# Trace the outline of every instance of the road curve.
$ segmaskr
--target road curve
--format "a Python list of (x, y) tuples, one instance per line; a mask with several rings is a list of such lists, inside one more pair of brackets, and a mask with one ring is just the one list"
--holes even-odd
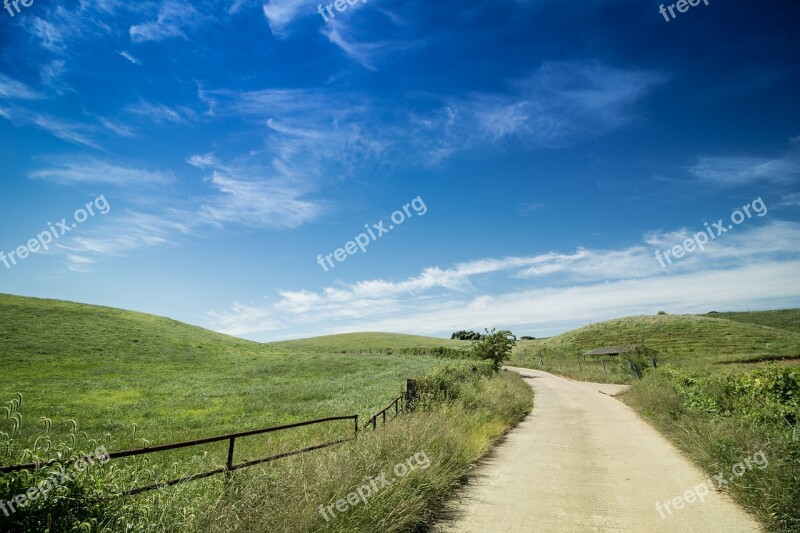
[(462, 493), (432, 530), (437, 533), (538, 532), (724, 532), (729, 533), (762, 531), (757, 522), (722, 493), (711, 491), (702, 503), (698, 500), (660, 515), (655, 503), (669, 501), (707, 480), (707, 476), (684, 457), (663, 437), (636, 415), (634, 411), (611, 395), (623, 390), (623, 386), (577, 382), (535, 370), (508, 368), (520, 373), (535, 391), (535, 406), (532, 414), (508, 435), (477, 468)]

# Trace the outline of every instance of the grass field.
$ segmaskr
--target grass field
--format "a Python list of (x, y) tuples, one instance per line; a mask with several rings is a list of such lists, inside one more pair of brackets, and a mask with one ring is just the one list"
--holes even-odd
[[(126, 311), (54, 301), (0, 296), (0, 397), (6, 402), (18, 391), (24, 395), (25, 430), (29, 430), (43, 415), (52, 419), (55, 434), (67, 432), (70, 418), (78, 422), (79, 428), (96, 437), (111, 432), (115, 450), (141, 444), (140, 436), (152, 444), (238, 431), (327, 416), (357, 414), (365, 417), (398, 395), (407, 378), (424, 374), (442, 362), (430, 357), (384, 357), (304, 353), (275, 346), (244, 341), (166, 319)], [(134, 423), (137, 427), (137, 440), (132, 439)]]
[[(367, 418), (399, 395), (407, 378), (421, 378), (447, 366), (463, 370), (464, 391), (470, 391), (469, 407), (460, 406), (455, 396), (395, 423), (387, 433), (361, 434), (359, 446), (348, 444), (236, 473), (232, 485), (219, 476), (127, 499), (80, 507), (69, 524), (105, 524), (116, 532), (124, 521), (126, 531), (247, 531), (254, 524), (270, 524), (273, 531), (356, 531), (377, 518), (359, 511), (328, 525), (310, 504), (341, 493), (343, 482), (402, 460), (406, 448), (424, 444), (439, 467), (410, 485), (400, 484), (373, 506), (390, 517), (385, 531), (402, 531), (402, 524), (391, 526), (392, 513), (401, 498), (405, 525), (423, 523), (492, 442), (519, 421), (531, 409), (531, 389), (515, 376), (481, 377), (472, 372), (473, 363), (402, 352), (425, 353), (436, 346), (453, 347), (452, 341), (412, 336), (359, 334), (285, 343), (263, 344), (237, 339), (159, 317), (96, 306), (0, 295), (0, 404), (22, 393), (22, 426), (15, 433), (12, 421), (0, 419), (0, 453), (2, 464), (30, 461), (26, 447), (46, 459), (62, 453), (93, 450), (98, 440), (111, 451), (150, 446), (330, 416), (358, 414), (364, 427)], [(70, 502), (94, 502), (94, 496), (218, 468), (225, 463), (227, 444), (222, 443), (113, 462), (114, 471), (63, 489), (51, 508), (64, 517)], [(336, 423), (237, 440), (235, 463), (353, 435), (352, 421)], [(7, 500), (33, 483), (34, 478), (0, 475), (0, 495)], [(43, 523), (33, 516), (24, 529), (0, 516), (0, 530), (39, 531)], [(242, 507), (242, 502), (262, 501), (268, 496), (284, 508)], [(404, 434), (402, 449), (395, 439)], [(45, 417), (53, 423), (45, 430)]]
[[(468, 351), (470, 342), (399, 334), (356, 333), (263, 344), (244, 341), (160, 317), (95, 306), (0, 295), (0, 402), (23, 393), (21, 430), (14, 435), (14, 450), (34, 446), (43, 455), (41, 437), (60, 443), (76, 435), (75, 448), (88, 449), (92, 438), (102, 441), (112, 451), (222, 434), (327, 416), (359, 414), (363, 422), (397, 395), (408, 377), (432, 376), (419, 381), (447, 389), (421, 411), (375, 434), (364, 434), (357, 445), (349, 444), (243, 471), (227, 485), (221, 476), (130, 499), (121, 507), (102, 506), (84, 511), (96, 524), (127, 524), (126, 531), (247, 531), (269, 526), (274, 531), (359, 531), (378, 523), (385, 532), (421, 528), (491, 443), (522, 419), (531, 407), (531, 391), (516, 375), (482, 376), (471, 370), (476, 363), (452, 358)], [(787, 360), (800, 355), (798, 309), (772, 312), (633, 317), (594, 324), (548, 339), (517, 342), (511, 364), (594, 381), (631, 382), (633, 377), (625, 364), (578, 363), (577, 354), (604, 345), (644, 344), (658, 354), (660, 362), (691, 372), (713, 369), (714, 374), (737, 380), (749, 361)], [(635, 385), (628, 400), (700, 464), (710, 469), (757, 444), (794, 460), (796, 429), (761, 424), (755, 434), (752, 423), (694, 411), (678, 388), (658, 373)], [(216, 444), (137, 460), (122, 460), (111, 481), (97, 481), (101, 487), (128, 488), (219, 467), (224, 463), (226, 446)], [(375, 475), (423, 447), (437, 467), (389, 490), (374, 503), (328, 524), (314, 508), (349, 492), (364, 476)], [(252, 459), (353, 434), (351, 424), (339, 423), (237, 441), (236, 461)], [(752, 488), (745, 487), (737, 497), (778, 531), (795, 518), (788, 503), (798, 489), (791, 466), (769, 472), (761, 481), (769, 489), (769, 503), (784, 514), (771, 520)], [(0, 422), (0, 432), (11, 432), (9, 421)], [(45, 436), (43, 416), (53, 421)], [(24, 462), (20, 453), (4, 462)], [(756, 412), (769, 414), (776, 410), (767, 406)], [(259, 505), (268, 497), (271, 506)]]

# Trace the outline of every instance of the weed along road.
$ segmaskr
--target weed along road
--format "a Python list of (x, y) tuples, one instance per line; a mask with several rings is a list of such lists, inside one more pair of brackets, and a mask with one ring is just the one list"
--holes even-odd
[[(683, 457), (668, 441), (643, 421), (627, 406), (611, 395), (622, 391), (624, 386), (575, 382), (540, 371), (511, 368), (521, 374), (536, 393), (533, 413), (508, 435), (477, 469), (454, 505), (433, 531), (439, 532), (578, 532), (601, 531), (650, 532), (743, 532), (762, 531), (758, 523), (720, 492), (711, 491), (700, 500), (683, 496), (709, 477)], [(656, 503), (676, 500), (678, 509), (671, 505), (659, 514)]]

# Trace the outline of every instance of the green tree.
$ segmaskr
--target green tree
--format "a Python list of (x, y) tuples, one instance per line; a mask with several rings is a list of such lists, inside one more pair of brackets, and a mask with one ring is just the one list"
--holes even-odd
[(451, 335), (451, 339), (458, 340), (478, 340), (482, 338), (482, 335), (479, 333), (471, 331), (462, 330), (455, 332)]
[(474, 341), (472, 349), (475, 356), (478, 358), (491, 360), (495, 371), (499, 371), (502, 362), (508, 358), (514, 345), (516, 344), (516, 337), (512, 332), (507, 330), (497, 331), (493, 328), (490, 330), (486, 329), (486, 334), (480, 339)]

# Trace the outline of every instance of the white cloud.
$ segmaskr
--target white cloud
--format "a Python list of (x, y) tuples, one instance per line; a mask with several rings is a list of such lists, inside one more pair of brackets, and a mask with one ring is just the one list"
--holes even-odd
[(59, 138), (72, 143), (78, 144), (97, 149), (101, 147), (90, 137), (93, 132), (92, 127), (82, 123), (50, 116), (42, 115), (36, 115), (30, 118), (33, 124)]
[(150, 41), (160, 41), (177, 37), (188, 39), (186, 32), (195, 29), (207, 19), (192, 5), (182, 0), (166, 0), (160, 6), (156, 20), (131, 26), (129, 32), (132, 42), (139, 43)]
[(126, 110), (131, 113), (144, 117), (158, 124), (165, 123), (171, 123), (180, 125), (184, 125), (194, 121), (197, 117), (196, 112), (190, 108), (183, 106), (170, 107), (160, 103), (152, 103), (141, 100), (138, 104), (126, 106)]
[(800, 207), (800, 193), (792, 193), (783, 195), (779, 204), (778, 203), (778, 207)]
[(140, 62), (133, 55), (126, 51), (122, 50), (117, 52), (118, 54), (127, 60), (131, 63), (135, 65), (140, 65)]
[(17, 99), (30, 100), (43, 98), (43, 96), (22, 83), (9, 77), (4, 74), (0, 73), (0, 98), (7, 99)]
[(320, 210), (319, 206), (312, 202), (302, 199), (305, 191), (278, 180), (253, 178), (247, 179), (235, 177), (220, 171), (215, 171), (208, 181), (219, 193), (205, 200), (200, 213), (201, 219), (215, 225), (234, 223), (256, 227), (278, 227), (293, 228), (315, 218)]
[(745, 185), (760, 182), (769, 182), (784, 184), (794, 181), (800, 174), (800, 167), (796, 158), (790, 157), (773, 159), (742, 156), (735, 157), (700, 157), (697, 163), (689, 170), (700, 180), (721, 185)]
[(263, 6), (263, 12), (268, 21), (271, 31), (277, 36), (283, 35), (288, 25), (298, 18), (315, 13), (315, 6), (305, 0), (268, 0)]
[[(646, 244), (615, 250), (579, 250), (570, 253), (552, 252), (526, 257), (489, 258), (462, 263), (446, 269), (431, 266), (418, 275), (401, 281), (375, 279), (349, 284), (341, 283), (318, 291), (282, 290), (270, 304), (239, 306), (227, 312), (213, 314), (211, 326), (229, 333), (263, 339), (271, 335), (291, 336), (367, 330), (442, 333), (452, 329), (473, 328), (496, 325), (553, 328), (555, 324), (610, 317), (610, 313), (619, 314), (650, 313), (663, 308), (674, 312), (731, 307), (745, 302), (754, 306), (800, 298), (800, 279), (796, 275), (800, 253), (800, 223), (775, 221), (768, 224), (741, 227), (664, 269), (654, 257), (655, 248), (681, 244), (690, 230), (645, 235)], [(482, 287), (498, 275), (520, 287), (502, 294), (490, 294), (474, 287)]]
[(204, 169), (209, 168), (218, 164), (215, 155), (212, 153), (205, 154), (199, 154), (193, 155), (188, 158), (186, 163), (197, 168)]
[(93, 183), (134, 187), (144, 185), (165, 184), (173, 180), (172, 175), (159, 171), (154, 171), (122, 166), (95, 159), (79, 158), (57, 160), (52, 166), (31, 172), (29, 176), (35, 179), (42, 179), (62, 184)]

